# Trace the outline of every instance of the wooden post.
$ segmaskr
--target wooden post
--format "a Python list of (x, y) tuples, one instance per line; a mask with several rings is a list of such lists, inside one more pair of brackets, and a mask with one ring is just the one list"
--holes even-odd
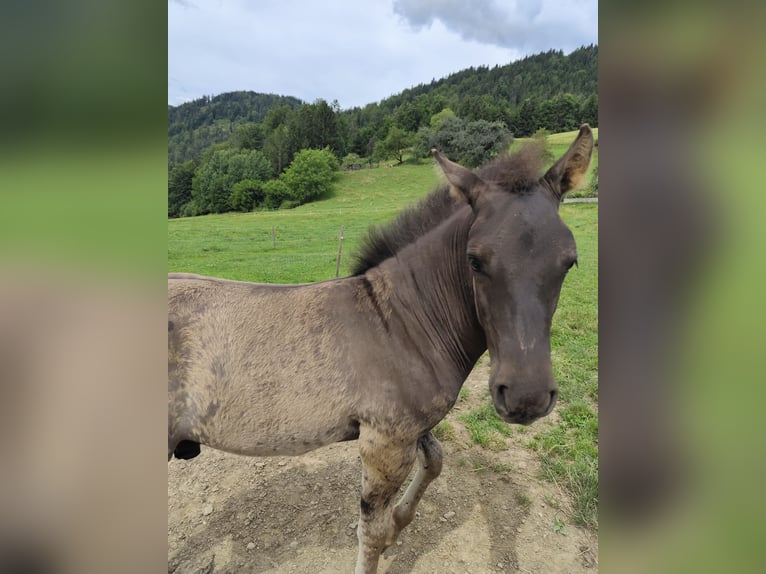
[(276, 227), (272, 226), (271, 236), (272, 240), (272, 247), (275, 248), (275, 228)]
[(339, 275), (340, 262), (341, 262), (342, 249), (344, 229), (344, 225), (342, 225), (340, 229), (338, 253), (336, 262), (336, 266), (335, 277), (337, 278)]

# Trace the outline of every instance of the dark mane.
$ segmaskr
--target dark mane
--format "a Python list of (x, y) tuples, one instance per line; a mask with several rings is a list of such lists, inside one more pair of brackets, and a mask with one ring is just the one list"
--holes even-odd
[(436, 227), (458, 209), (462, 204), (451, 197), (448, 186), (441, 186), (413, 206), (406, 207), (391, 223), (380, 226), (371, 226), (361, 246), (354, 255), (354, 261), (352, 265), (352, 275), (360, 275), (398, 253), (403, 248)]
[[(398, 253), (403, 248), (435, 228), (461, 207), (465, 203), (452, 197), (448, 186), (441, 186), (413, 206), (408, 207), (391, 222), (383, 226), (371, 226), (367, 236), (354, 255), (351, 271), (352, 275), (360, 275)], [(542, 147), (532, 143), (513, 154), (503, 154), (479, 169), (477, 173), (485, 182), (491, 182), (512, 193), (525, 193), (532, 188), (531, 183), (539, 179), (543, 161)]]

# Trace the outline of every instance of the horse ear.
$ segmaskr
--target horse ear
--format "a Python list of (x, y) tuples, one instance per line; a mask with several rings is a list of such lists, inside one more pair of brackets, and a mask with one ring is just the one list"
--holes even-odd
[(543, 177), (560, 201), (563, 195), (577, 186), (587, 172), (590, 165), (594, 144), (594, 140), (592, 130), (588, 124), (582, 124), (578, 136), (567, 151), (546, 173)]
[(431, 149), (432, 154), (441, 167), (451, 186), (450, 190), (454, 197), (456, 192), (459, 197), (463, 197), (473, 207), (478, 196), (479, 192), (479, 187), (482, 181), (474, 172), (458, 164), (451, 161), (436, 149)]

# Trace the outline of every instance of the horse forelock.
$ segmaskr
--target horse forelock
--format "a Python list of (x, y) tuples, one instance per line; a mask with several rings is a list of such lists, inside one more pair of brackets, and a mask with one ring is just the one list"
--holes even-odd
[(534, 141), (527, 144), (518, 151), (512, 154), (502, 154), (479, 169), (478, 174), (483, 181), (494, 184), (511, 193), (524, 193), (530, 191), (534, 188), (533, 184), (541, 177), (545, 153), (544, 147), (541, 143)]

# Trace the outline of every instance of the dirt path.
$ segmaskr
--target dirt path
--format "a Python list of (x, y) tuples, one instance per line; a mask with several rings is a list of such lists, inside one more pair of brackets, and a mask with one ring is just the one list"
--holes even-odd
[[(200, 456), (189, 461), (174, 460), (168, 464), (168, 571), (179, 574), (268, 573), (324, 573), (353, 572), (356, 553), (356, 527), (361, 467), (354, 442), (332, 445), (300, 457), (246, 458), (204, 448)], [(514, 572), (531, 573), (596, 573), (597, 540), (594, 534), (568, 523), (566, 511), (570, 504), (566, 494), (555, 485), (537, 478), (539, 467), (535, 454), (522, 445), (529, 435), (550, 422), (538, 421), (524, 434), (515, 432), (507, 441), (507, 450), (486, 450), (469, 444), (468, 435), (454, 417), (478, 403), (487, 386), (487, 366), (478, 366), (466, 383), (470, 398), (460, 403), (448, 417), (458, 431), (453, 439), (442, 441), (445, 455), (443, 472), (425, 494), (413, 523), (403, 531), (396, 546), (386, 551), (379, 571), (395, 574)], [(563, 534), (553, 527), (557, 515), (566, 522)]]

